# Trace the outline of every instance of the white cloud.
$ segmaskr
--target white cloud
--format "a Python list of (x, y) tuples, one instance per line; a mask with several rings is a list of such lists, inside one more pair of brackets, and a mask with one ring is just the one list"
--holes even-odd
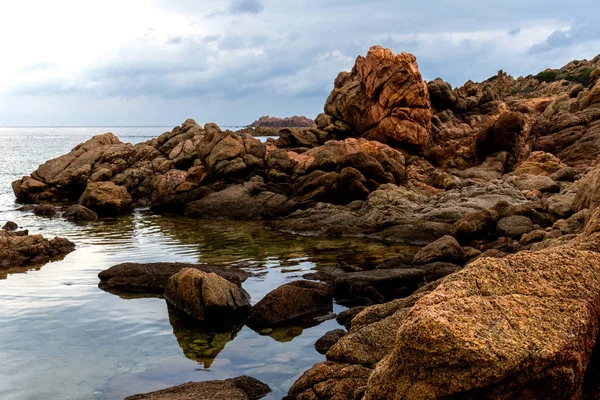
[(350, 69), (357, 55), (366, 53), (370, 45), (382, 43), (397, 52), (408, 51), (416, 54), (425, 79), (439, 76), (458, 86), (468, 79), (482, 80), (502, 69), (514, 75), (534, 73), (547, 67), (558, 67), (574, 58), (590, 58), (600, 52), (600, 41), (584, 40), (585, 31), (579, 21), (600, 11), (600, 5), (591, 0), (547, 0), (543, 5), (515, 0), (460, 0), (451, 4), (441, 0), (408, 4), (391, 0), (360, 1), (356, 0), (234, 0), (225, 2), (202, 0), (107, 0), (100, 2), (57, 0), (51, 2), (41, 1), (4, 2), (0, 16), (0, 105), (18, 104), (38, 113), (0, 111), (0, 124), (42, 124), (73, 119), (73, 107), (80, 110), (81, 116), (102, 124), (116, 123), (145, 124), (145, 119), (153, 118), (171, 124), (191, 116), (201, 121), (215, 119), (222, 123), (250, 121), (263, 114), (279, 115), (304, 113), (314, 117), (319, 112), (338, 72)]

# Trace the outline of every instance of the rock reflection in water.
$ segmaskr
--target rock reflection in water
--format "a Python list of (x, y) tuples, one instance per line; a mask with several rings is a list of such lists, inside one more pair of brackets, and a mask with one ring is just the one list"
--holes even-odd
[(185, 356), (192, 360), (203, 364), (204, 368), (210, 368), (214, 360), (229, 342), (233, 340), (241, 329), (243, 325), (234, 326), (227, 329), (224, 328), (218, 331), (214, 331), (204, 325), (199, 321), (191, 317), (185, 315), (169, 306), (169, 320), (173, 328), (173, 333), (177, 340)]

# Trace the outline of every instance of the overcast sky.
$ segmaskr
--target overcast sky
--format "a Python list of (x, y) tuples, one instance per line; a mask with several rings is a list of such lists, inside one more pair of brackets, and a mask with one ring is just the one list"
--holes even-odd
[(470, 79), (481, 81), (502, 69), (515, 76), (535, 73), (547, 67), (560, 67), (573, 59), (592, 58), (600, 52), (600, 2), (596, 0), (434, 0), (412, 1), (390, 0), (106, 0), (100, 1), (78, 0), (2, 1), (0, 10), (0, 125), (176, 125), (190, 117), (201, 123), (214, 121), (222, 125), (247, 124), (262, 115), (283, 116), (299, 114), (315, 117), (321, 110), (338, 72), (350, 69), (357, 55), (365, 54), (371, 45), (381, 44), (397, 52), (407, 51), (415, 54), (425, 80), (441, 77), (456, 86)]

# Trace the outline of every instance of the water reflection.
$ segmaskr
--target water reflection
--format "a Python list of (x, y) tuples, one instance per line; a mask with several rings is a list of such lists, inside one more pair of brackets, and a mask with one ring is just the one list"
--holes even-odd
[(215, 331), (208, 328), (199, 321), (191, 317), (185, 315), (169, 306), (169, 320), (178, 343), (186, 357), (203, 365), (204, 368), (210, 368), (218, 354), (224, 349), (228, 342), (232, 341), (236, 336), (238, 332), (242, 329), (243, 325), (238, 325), (227, 330)]

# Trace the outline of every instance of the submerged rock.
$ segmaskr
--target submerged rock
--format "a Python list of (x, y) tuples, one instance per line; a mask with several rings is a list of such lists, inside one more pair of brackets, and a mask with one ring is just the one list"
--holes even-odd
[(241, 321), (246, 316), (250, 309), (250, 296), (245, 290), (214, 273), (206, 273), (193, 268), (186, 268), (169, 278), (164, 294), (165, 299), (172, 305), (190, 315), (208, 324), (218, 324), (227, 325), (237, 321)]
[(125, 400), (230, 400), (258, 400), (264, 397), (271, 392), (269, 386), (253, 378), (246, 376), (219, 381), (189, 382), (185, 384), (149, 393), (136, 395), (127, 397)]
[(34, 214), (38, 216), (47, 217), (52, 217), (56, 215), (56, 209), (54, 206), (47, 204), (41, 204), (43, 205), (36, 206), (34, 209)]
[(290, 324), (295, 322), (301, 323), (308, 319), (312, 320), (315, 316), (326, 314), (332, 311), (333, 306), (331, 295), (327, 284), (307, 281), (296, 281), (282, 285), (266, 295), (260, 302), (253, 306), (246, 324), (255, 329), (280, 325)]
[(122, 263), (114, 266), (97, 274), (101, 280), (100, 287), (104, 289), (125, 292), (156, 294), (162, 295), (167, 285), (168, 280), (174, 275), (186, 268), (191, 268), (208, 273), (214, 273), (220, 276), (238, 286), (252, 274), (240, 269), (233, 267), (226, 267), (207, 264), (163, 263), (151, 263), (147, 264), (131, 263)]
[(99, 218), (97, 214), (91, 210), (81, 205), (76, 204), (71, 206), (67, 210), (63, 215), (63, 218), (73, 221), (95, 221)]

